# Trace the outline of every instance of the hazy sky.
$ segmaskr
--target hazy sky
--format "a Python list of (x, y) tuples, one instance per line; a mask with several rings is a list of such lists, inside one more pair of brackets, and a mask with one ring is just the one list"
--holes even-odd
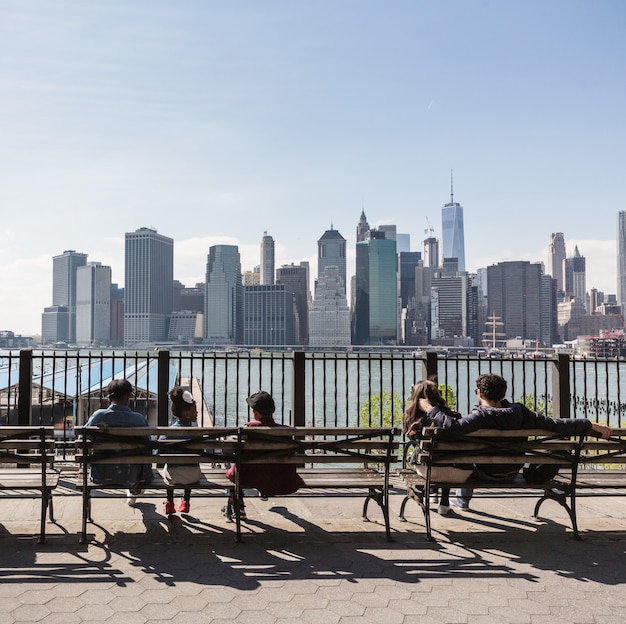
[(442, 205), (450, 200), (450, 169), (454, 169), (454, 199), (464, 206), (466, 265), (470, 271), (504, 260), (546, 261), (550, 232), (563, 231), (570, 256), (576, 243), (587, 260), (587, 287), (616, 293), (616, 216), (624, 207), (626, 124), (626, 4), (621, 0), (437, 0), (214, 1), (210, 0), (0, 0), (0, 293), (0, 328), (26, 334), (40, 333), (43, 307), (52, 303), (52, 256), (71, 248), (112, 267), (114, 282), (124, 282), (124, 233), (148, 225), (175, 240), (175, 278), (190, 286), (203, 279), (209, 245), (221, 243), (239, 244), (244, 271), (259, 263), (259, 246), (264, 230), (276, 239), (276, 265), (310, 259), (316, 276), (316, 241), (331, 224), (348, 240), (350, 273), (353, 269), (356, 224), (364, 207), (370, 226), (392, 223), (411, 236), (411, 249), (419, 251), (429, 221), (440, 238)]

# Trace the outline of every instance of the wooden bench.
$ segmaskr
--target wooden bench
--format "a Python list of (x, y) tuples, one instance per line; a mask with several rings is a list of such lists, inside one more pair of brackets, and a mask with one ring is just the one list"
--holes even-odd
[[(144, 464), (148, 463), (169, 464), (195, 464), (200, 466), (202, 477), (198, 482), (187, 486), (173, 486), (178, 489), (189, 488), (193, 490), (220, 490), (225, 494), (235, 486), (225, 477), (225, 467), (213, 468), (214, 464), (223, 464), (235, 461), (239, 445), (238, 428), (162, 427), (132, 428), (113, 427), (82, 427), (76, 429), (76, 459), (81, 469), (77, 485), (82, 491), (83, 505), (80, 543), (87, 541), (87, 521), (92, 522), (91, 503), (91, 493), (95, 490), (126, 490), (128, 486), (123, 484), (93, 483), (89, 475), (91, 466), (98, 464)], [(153, 469), (153, 480), (144, 486), (146, 490), (165, 490), (170, 486), (157, 470)], [(237, 532), (240, 532), (239, 517), (237, 517)], [(161, 439), (162, 436), (173, 436), (168, 439)]]
[[(389, 516), (389, 481), (391, 464), (397, 461), (398, 444), (395, 440), (396, 430), (392, 428), (363, 428), (301, 427), (288, 428), (270, 427), (243, 427), (240, 432), (242, 445), (239, 461), (246, 464), (296, 464), (300, 475), (305, 483), (293, 496), (297, 496), (304, 491), (339, 489), (364, 489), (367, 493), (365, 497), (362, 514), (363, 520), (368, 521), (367, 513), (369, 502), (374, 501), (381, 509), (384, 521), (386, 539), (391, 540)], [(238, 482), (232, 496), (237, 496), (246, 485)], [(231, 499), (229, 508), (237, 507)]]
[[(213, 469), (205, 464), (296, 464), (306, 486), (298, 490), (363, 489), (367, 490), (362, 516), (366, 521), (369, 501), (374, 500), (382, 509), (387, 539), (391, 539), (389, 520), (389, 476), (391, 463), (397, 461), (396, 454), (395, 430), (391, 428), (278, 428), (256, 427), (224, 428), (172, 428), (162, 427), (134, 428), (111, 428), (77, 427), (76, 458), (81, 467), (80, 487), (83, 494), (83, 514), (81, 542), (86, 541), (86, 525), (91, 519), (91, 494), (92, 490), (126, 489), (126, 485), (96, 484), (89, 480), (89, 468), (95, 464), (144, 463), (155, 462), (173, 464), (201, 464), (204, 479), (190, 488), (220, 490), (228, 494), (227, 517), (236, 524), (236, 540), (241, 541), (241, 507), (234, 502), (241, 500), (246, 484), (240, 482), (237, 470), (234, 483), (225, 478), (225, 468)], [(154, 480), (145, 489), (165, 489), (168, 485), (154, 469)], [(158, 440), (163, 435), (181, 437), (174, 440)], [(158, 457), (147, 458), (147, 454), (157, 453)]]
[[(420, 463), (426, 467), (426, 476), (421, 476), (413, 469), (406, 468), (406, 456), (400, 474), (408, 490), (400, 509), (400, 520), (405, 521), (404, 511), (408, 500), (416, 500), (424, 514), (427, 538), (432, 541), (429, 488), (447, 487), (452, 488), (468, 488), (504, 491), (523, 490), (536, 490), (540, 495), (532, 515), (537, 518), (541, 505), (547, 500), (553, 500), (562, 506), (569, 514), (575, 538), (579, 538), (576, 514), (577, 475), (584, 446), (597, 440), (586, 442), (584, 436), (572, 436), (556, 434), (542, 430), (481, 430), (453, 440), (438, 428), (429, 428), (424, 430), (420, 445), (422, 451), (419, 456)], [(432, 477), (434, 467), (455, 466), (468, 466), (477, 465), (501, 464), (554, 465), (559, 468), (559, 475), (543, 483), (528, 483), (520, 473), (514, 480), (505, 482), (479, 480), (472, 477), (462, 484), (437, 480)]]
[(52, 494), (59, 481), (59, 471), (54, 469), (55, 449), (54, 432), (52, 427), (9, 427), (0, 427), (0, 490), (11, 491), (18, 491), (22, 490), (39, 492), (41, 501), (39, 544), (46, 543), (46, 520), (49, 513), (50, 521), (54, 522), (54, 515)]

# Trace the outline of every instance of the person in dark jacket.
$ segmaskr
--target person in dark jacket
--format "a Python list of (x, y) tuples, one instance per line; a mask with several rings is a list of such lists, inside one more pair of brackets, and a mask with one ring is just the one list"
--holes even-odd
[[(476, 382), (479, 405), (467, 416), (458, 419), (452, 418), (443, 412), (426, 398), (419, 399), (419, 407), (434, 425), (447, 431), (452, 435), (462, 435), (482, 429), (518, 430), (523, 429), (538, 429), (573, 435), (592, 433), (607, 440), (612, 433), (609, 427), (583, 419), (564, 419), (554, 418), (534, 412), (521, 403), (510, 403), (504, 398), (507, 388), (507, 381), (499, 375), (491, 373), (480, 375)], [(475, 477), (490, 480), (509, 480), (515, 477), (521, 466), (478, 466), (475, 470)], [(472, 490), (460, 488), (457, 492), (457, 500), (451, 503), (462, 509), (468, 509)]]
[[(263, 500), (270, 497), (290, 494), (296, 491), (305, 484), (297, 471), (297, 466), (293, 464), (267, 463), (257, 464), (243, 464), (239, 467), (233, 464), (226, 473), (227, 478), (234, 482), (236, 477), (236, 470), (240, 471), (239, 479), (242, 488), (258, 489)], [(276, 422), (273, 417), (275, 410), (275, 403), (272, 396), (267, 391), (258, 391), (247, 398), (246, 401), (252, 411), (253, 419), (245, 424), (246, 427), (288, 427)], [(244, 506), (240, 500), (242, 511)], [(223, 513), (228, 513), (225, 507)]]

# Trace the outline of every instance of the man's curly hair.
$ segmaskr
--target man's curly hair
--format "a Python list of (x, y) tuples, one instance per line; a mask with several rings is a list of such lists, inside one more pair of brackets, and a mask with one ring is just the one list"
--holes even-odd
[(476, 386), (485, 398), (494, 401), (501, 401), (505, 397), (507, 389), (507, 381), (502, 377), (492, 373), (479, 375), (476, 381)]

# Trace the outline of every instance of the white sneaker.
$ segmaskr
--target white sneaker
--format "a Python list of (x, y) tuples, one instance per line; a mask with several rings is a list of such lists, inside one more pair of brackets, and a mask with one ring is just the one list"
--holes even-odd
[(131, 507), (135, 507), (137, 500), (137, 494), (141, 494), (142, 490), (137, 491), (135, 490), (128, 490), (126, 491), (127, 501), (127, 505)]
[(448, 505), (439, 504), (437, 509), (437, 513), (442, 516), (446, 516), (450, 510), (450, 506)]

